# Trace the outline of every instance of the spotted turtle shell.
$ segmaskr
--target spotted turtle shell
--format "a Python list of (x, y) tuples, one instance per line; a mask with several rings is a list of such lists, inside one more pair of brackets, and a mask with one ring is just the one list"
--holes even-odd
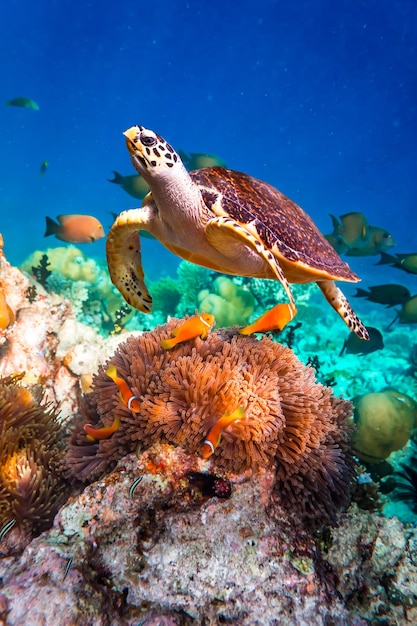
[(216, 166), (190, 172), (191, 178), (200, 189), (206, 206), (216, 215), (226, 215), (243, 225), (250, 223), (256, 230), (259, 238), (267, 248), (276, 253), (288, 262), (297, 264), (306, 277), (318, 271), (327, 273), (330, 278), (357, 282), (357, 276), (340, 257), (324, 237), (304, 210), (273, 186), (246, 174)]

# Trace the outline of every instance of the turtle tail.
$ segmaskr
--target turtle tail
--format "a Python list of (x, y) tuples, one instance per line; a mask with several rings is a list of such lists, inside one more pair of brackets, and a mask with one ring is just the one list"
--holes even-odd
[(152, 309), (152, 299), (144, 281), (144, 274), (142, 265), (139, 231), (145, 216), (144, 209), (135, 209), (122, 212), (116, 219), (108, 235), (106, 246), (107, 263), (111, 279), (128, 304), (144, 313), (150, 313)]

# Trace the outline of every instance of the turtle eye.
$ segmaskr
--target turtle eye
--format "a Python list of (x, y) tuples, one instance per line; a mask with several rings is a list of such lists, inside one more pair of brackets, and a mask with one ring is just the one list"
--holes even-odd
[(142, 144), (146, 146), (152, 146), (156, 144), (158, 142), (157, 141), (156, 137), (151, 136), (147, 135), (141, 135), (140, 139), (141, 139)]

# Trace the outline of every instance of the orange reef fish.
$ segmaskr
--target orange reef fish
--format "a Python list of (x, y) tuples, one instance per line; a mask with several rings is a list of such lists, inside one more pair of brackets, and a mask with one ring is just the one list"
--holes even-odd
[(103, 227), (97, 218), (88, 215), (74, 214), (60, 215), (57, 218), (59, 223), (54, 222), (51, 218), (46, 217), (46, 230), (44, 236), (55, 235), (57, 239), (67, 242), (76, 244), (93, 242), (104, 237), (105, 235)]
[(108, 427), (96, 428), (91, 424), (85, 424), (83, 428), (87, 435), (87, 439), (91, 441), (100, 440), (109, 438), (112, 434), (118, 430), (120, 426), (120, 418), (116, 415), (112, 424)]
[(205, 458), (210, 457), (218, 446), (220, 442), (223, 430), (233, 423), (242, 420), (245, 415), (244, 407), (239, 407), (230, 414), (226, 413), (218, 419), (209, 432), (206, 439), (204, 441), (201, 450), (201, 455)]
[(28, 108), (34, 110), (39, 110), (39, 105), (33, 100), (29, 98), (23, 97), (17, 97), (15, 98), (10, 100), (6, 102), (7, 107), (8, 106), (12, 106), (24, 108)]
[(4, 293), (2, 288), (0, 288), (0, 330), (4, 330), (13, 324), (15, 320), (15, 316), (13, 311), (7, 303)]
[(261, 316), (251, 324), (245, 327), (241, 328), (238, 332), (243, 335), (248, 335), (257, 332), (265, 332), (273, 330), (282, 330), (286, 325), (286, 324), (292, 320), (295, 314), (294, 308), (289, 304), (278, 304)]
[(165, 349), (170, 349), (179, 343), (181, 343), (200, 336), (202, 339), (206, 339), (210, 330), (215, 322), (214, 316), (210, 314), (202, 312), (201, 315), (197, 314), (187, 320), (179, 327), (173, 330), (173, 337), (170, 339), (162, 340), (160, 343), (161, 347)]
[(124, 379), (120, 377), (117, 373), (117, 369), (114, 365), (110, 365), (106, 371), (106, 375), (111, 378), (118, 388), (120, 397), (122, 401), (127, 407), (131, 412), (138, 413), (140, 410), (140, 404), (137, 396), (133, 394), (129, 386)]

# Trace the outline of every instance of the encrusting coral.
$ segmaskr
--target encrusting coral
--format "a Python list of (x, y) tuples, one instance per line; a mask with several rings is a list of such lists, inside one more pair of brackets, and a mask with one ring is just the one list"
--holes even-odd
[[(111, 359), (101, 366), (94, 380), (93, 392), (86, 397), (84, 415), (79, 418), (67, 454), (67, 464), (70, 472), (82, 481), (92, 480), (106, 472), (123, 456), (137, 449), (144, 449), (159, 441), (184, 447), (187, 451), (201, 455), (201, 449), (207, 434), (220, 417), (242, 407), (245, 415), (225, 428), (211, 458), (213, 471), (234, 472), (277, 467), (277, 492), (283, 500), (296, 507), (302, 518), (334, 520), (338, 510), (347, 503), (353, 464), (349, 441), (351, 403), (334, 397), (331, 389), (316, 382), (313, 369), (302, 364), (290, 349), (265, 337), (259, 340), (222, 329), (211, 333), (206, 340), (197, 339), (178, 345), (172, 350), (161, 349), (160, 341), (169, 337), (182, 320), (172, 319), (168, 324), (128, 340), (120, 345)], [(139, 413), (130, 411), (115, 384), (106, 373), (110, 364), (115, 366), (118, 374), (127, 384), (140, 403)], [(93, 442), (86, 437), (83, 426), (88, 421), (96, 428), (110, 427), (117, 420), (121, 425), (110, 437)]]
[(377, 393), (368, 393), (354, 400), (355, 408), (355, 419), (357, 427), (354, 437), (356, 452), (358, 457), (367, 462), (378, 463), (385, 459), (394, 451), (401, 449), (408, 441), (412, 431), (417, 423), (417, 404), (412, 398), (394, 389), (390, 388)]
[(63, 451), (59, 443), (61, 429), (55, 409), (42, 401), (42, 393), (39, 387), (35, 387), (31, 390), (20, 385), (19, 381), (23, 375), (12, 375), (0, 379), (0, 525), (2, 529), (7, 522), (12, 522), (31, 534), (40, 532), (52, 523), (53, 518), (66, 496), (66, 489), (62, 474), (62, 459)]

